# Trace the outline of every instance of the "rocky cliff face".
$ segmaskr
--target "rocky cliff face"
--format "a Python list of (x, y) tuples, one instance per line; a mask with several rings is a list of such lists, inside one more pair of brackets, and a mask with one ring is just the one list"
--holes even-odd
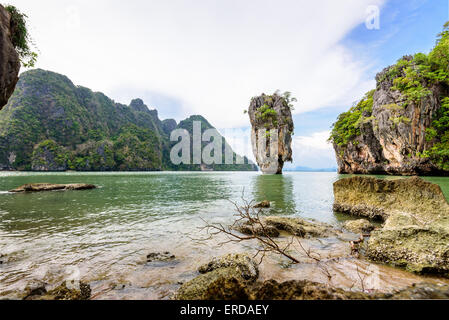
[(429, 55), (421, 54), (403, 57), (396, 64), (385, 69), (376, 76), (377, 88), (366, 95), (360, 102), (348, 111), (339, 116), (338, 120), (334, 125), (331, 138), (335, 149), (340, 173), (356, 173), (360, 174), (381, 173), (404, 175), (447, 175), (449, 171), (448, 159), (449, 143), (449, 122), (445, 120), (449, 113), (449, 59), (447, 55), (449, 48), (449, 24), (441, 35), (437, 45)]
[(1, 4), (0, 6), (0, 111), (5, 106), (13, 92), (18, 80), (18, 76), (20, 68), (20, 62), (19, 57), (13, 46), (11, 38), (11, 32), (10, 15)]
[[(449, 95), (448, 86), (444, 84), (425, 85), (430, 92), (418, 102), (408, 101), (406, 96), (395, 88), (393, 84), (394, 80), (387, 76), (397, 66), (390, 66), (377, 75), (377, 89), (367, 95), (361, 103), (372, 104), (371, 110), (361, 110), (361, 116), (358, 123), (359, 135), (355, 137), (345, 145), (339, 145), (333, 141), (340, 173), (383, 173), (405, 175), (423, 175), (446, 174), (433, 163), (430, 158), (424, 156), (426, 150), (430, 150), (434, 142), (426, 140), (426, 130), (431, 127), (433, 117), (441, 107), (441, 97)], [(403, 57), (408, 61), (412, 61), (412, 57)]]
[(253, 98), (248, 111), (252, 127), (252, 142), (253, 152), (256, 158), (258, 164), (263, 173), (270, 174), (282, 174), (282, 170), (285, 162), (292, 162), (292, 152), (291, 145), (294, 128), (290, 107), (287, 100), (283, 97), (277, 94), (271, 95), (263, 95)]

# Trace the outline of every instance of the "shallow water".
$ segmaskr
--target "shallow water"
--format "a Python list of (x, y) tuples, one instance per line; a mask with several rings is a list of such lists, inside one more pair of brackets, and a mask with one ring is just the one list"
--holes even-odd
[[(219, 173), (214, 172), (200, 173), (22, 173), (0, 172), (0, 254), (6, 255), (0, 265), (0, 296), (14, 297), (30, 280), (39, 279), (54, 285), (71, 278), (91, 282), (95, 299), (167, 299), (180, 283), (193, 278), (198, 265), (224, 253), (255, 250), (256, 243), (220, 245), (221, 236), (208, 241), (197, 241), (206, 235), (199, 230), (204, 224), (203, 219), (211, 223), (231, 223), (235, 210), (231, 201), (240, 201), (243, 193), (245, 199), (257, 201), (270, 200), (272, 204), (269, 215), (288, 215), (312, 218), (338, 226), (348, 217), (332, 213), (333, 196), (331, 184), (342, 177), (335, 173), (286, 173), (282, 176), (266, 176), (251, 172)], [(420, 281), (441, 281), (425, 279), (396, 269), (371, 264), (350, 257), (348, 243), (330, 239), (308, 241), (304, 244), (342, 259), (330, 267), (335, 276), (332, 284), (342, 287), (353, 287), (359, 273), (376, 269), (376, 277), (372, 288), (387, 290)], [(326, 278), (311, 261), (287, 268), (279, 267), (286, 262), (275, 256), (269, 256), (261, 266), (262, 278), (289, 279), (305, 279), (326, 282)], [(100, 186), (98, 190), (18, 194), (12, 194), (7, 191), (23, 184), (38, 183), (91, 183)], [(168, 251), (176, 255), (177, 260), (169, 264), (145, 264), (145, 257), (149, 252)], [(447, 196), (449, 195), (449, 178), (428, 178), (428, 180), (439, 183)], [(119, 289), (110, 290), (116, 284), (120, 284)]]

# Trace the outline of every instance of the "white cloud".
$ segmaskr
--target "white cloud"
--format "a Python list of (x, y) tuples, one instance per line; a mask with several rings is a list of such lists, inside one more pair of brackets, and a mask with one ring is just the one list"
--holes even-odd
[[(337, 104), (349, 104), (374, 84), (365, 79), (366, 62), (357, 60), (340, 42), (356, 25), (365, 22), (367, 5), (381, 5), (385, 0), (308, 1), (228, 0), (173, 0), (167, 1), (69, 0), (18, 0), (12, 2), (29, 15), (32, 27), (32, 34), (41, 52), (37, 66), (67, 75), (76, 83), (105, 93), (120, 102), (129, 103), (130, 97), (123, 88), (132, 88), (133, 93), (152, 91), (181, 102), (180, 111), (183, 115), (202, 114), (216, 127), (238, 127), (248, 125), (248, 119), (242, 112), (248, 105), (250, 98), (263, 92), (270, 93), (277, 89), (292, 91), (300, 101), (295, 111), (299, 113)], [(145, 101), (151, 106), (153, 101)]]
[(324, 131), (315, 133), (309, 136), (302, 136), (294, 137), (292, 145), (294, 160), (293, 164), (286, 167), (295, 167), (300, 166), (314, 168), (327, 168), (336, 167), (335, 154), (332, 145), (327, 141), (330, 135), (330, 131)]
[[(299, 166), (319, 169), (336, 167), (335, 153), (331, 144), (327, 141), (330, 135), (330, 131), (323, 131), (314, 133), (308, 136), (294, 136), (292, 141), (293, 163), (288, 163), (284, 166), (287, 168), (294, 168)], [(247, 128), (242, 129), (230, 129), (220, 130), (220, 132), (226, 139), (236, 153), (243, 155), (247, 155), (250, 160), (255, 161), (251, 147), (251, 130)]]

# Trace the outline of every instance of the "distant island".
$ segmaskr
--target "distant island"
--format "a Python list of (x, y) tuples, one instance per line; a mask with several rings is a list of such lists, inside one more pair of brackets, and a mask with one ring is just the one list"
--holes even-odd
[[(172, 119), (160, 120), (157, 110), (150, 110), (141, 99), (134, 99), (129, 106), (117, 103), (103, 94), (84, 87), (74, 85), (66, 76), (45, 70), (35, 69), (22, 74), (13, 94), (0, 114), (0, 170), (37, 171), (166, 171), (258, 171), (257, 165), (233, 152), (234, 164), (186, 164), (174, 165), (170, 160), (170, 151), (175, 142), (170, 142), (170, 133), (176, 129), (186, 129), (191, 135), (194, 121), (201, 122), (201, 132), (214, 127), (201, 115), (192, 116), (178, 123)], [(222, 136), (224, 146), (230, 147)]]

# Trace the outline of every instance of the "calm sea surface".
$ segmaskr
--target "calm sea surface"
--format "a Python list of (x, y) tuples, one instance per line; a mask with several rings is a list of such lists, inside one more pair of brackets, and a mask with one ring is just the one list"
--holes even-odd
[[(218, 173), (22, 173), (0, 172), (0, 253), (6, 257), (0, 267), (0, 296), (10, 295), (24, 288), (29, 280), (40, 279), (52, 283), (71, 277), (78, 278), (105, 286), (104, 281), (111, 279), (118, 283), (127, 282), (138, 284), (130, 296), (136, 298), (162, 298), (160, 290), (152, 296), (151, 286), (167, 286), (167, 290), (177, 280), (191, 277), (191, 271), (200, 260), (205, 261), (221, 251), (215, 243), (198, 242), (204, 221), (228, 223), (232, 221), (235, 206), (228, 200), (240, 201), (243, 193), (244, 199), (257, 201), (272, 200), (270, 215), (289, 215), (315, 219), (337, 225), (347, 218), (332, 213), (333, 198), (332, 183), (343, 177), (335, 173), (286, 173), (282, 176), (267, 176), (252, 172)], [(13, 194), (6, 192), (25, 183), (90, 183), (99, 186), (98, 190), (18, 194)], [(145, 257), (149, 252), (170, 251), (180, 259), (179, 266), (164, 266), (160, 269), (146, 264)], [(449, 178), (425, 178), (439, 184), (449, 197)], [(178, 270), (176, 275), (167, 275), (168, 270)]]

